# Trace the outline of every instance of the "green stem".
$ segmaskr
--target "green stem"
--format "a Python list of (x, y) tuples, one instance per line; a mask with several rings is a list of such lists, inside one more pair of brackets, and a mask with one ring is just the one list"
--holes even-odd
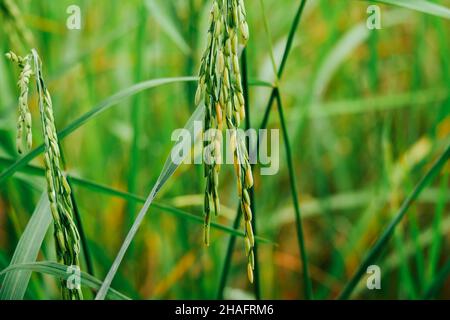
[(294, 204), (298, 243), (301, 257), (301, 261), (303, 268), (304, 292), (305, 298), (309, 300), (313, 299), (312, 286), (308, 268), (308, 261), (306, 251), (301, 217), (301, 213), (299, 204), (297, 187), (291, 149), (289, 139), (281, 98), (279, 91), (277, 88), (275, 92), (277, 101), (278, 109), (283, 137), (285, 142), (285, 148), (288, 168), (293, 202)]
[[(67, 175), (66, 176), (67, 181), (71, 190), (70, 197), (73, 205), (75, 222), (77, 226), (80, 237), (81, 244), (85, 259), (87, 272), (91, 275), (95, 277), (93, 264), (91, 256), (86, 235), (77, 203), (74, 193), (74, 189), (72, 183), (72, 178)], [(58, 140), (58, 144), (60, 151), (63, 170), (66, 168), (66, 164), (63, 150), (60, 142)]]
[[(248, 80), (247, 50), (244, 50), (242, 58), (243, 85), (244, 89), (245, 111), (246, 115), (245, 122), (245, 129), (247, 130), (251, 128), (250, 111), (249, 87)], [(260, 280), (258, 258), (258, 246), (255, 242), (253, 250), (255, 262), (254, 267), (254, 288), (255, 298), (260, 301), (261, 295)], [(249, 191), (250, 203), (251, 210), (253, 214), (252, 225), (253, 231), (256, 235), (257, 233), (256, 219), (255, 196), (254, 185)], [(246, 142), (247, 150), (250, 150), (250, 142), (248, 138)], [(252, 164), (252, 172), (254, 167)]]
[(66, 177), (69, 185), (72, 191), (70, 196), (72, 200), (74, 211), (74, 215), (75, 221), (78, 227), (79, 235), (80, 235), (81, 243), (84, 254), (86, 265), (87, 273), (93, 276), (95, 276), (92, 257), (88, 244), (87, 237), (83, 226), (80, 212), (76, 200), (75, 202), (74, 190), (70, 178)]
[[(302, 0), (298, 8), (291, 27), (288, 37), (285, 49), (283, 54), (281, 63), (278, 70), (277, 78), (281, 79), (293, 44), (294, 38), (306, 4), (307, 0)], [(262, 129), (266, 128), (269, 118), (272, 106), (275, 100), (277, 87), (273, 88), (267, 105), (265, 111), (263, 119), (260, 128)], [(259, 138), (258, 140), (258, 147), (259, 145)]]
[[(226, 285), (229, 272), (231, 264), (231, 260), (236, 240), (236, 236), (230, 235), (229, 239), (225, 258), (221, 275), (219, 286), (218, 295), (217, 297), (220, 301), (224, 299), (224, 292)], [(238, 206), (237, 214), (233, 223), (233, 230), (237, 230), (239, 228), (240, 222), (242, 218), (242, 212), (240, 206)]]
[[(142, 117), (141, 99), (141, 95), (135, 95), (132, 100), (131, 117), (133, 132), (132, 144), (130, 151), (130, 169), (128, 181), (128, 189), (130, 193), (136, 193), (137, 189), (137, 183), (139, 163), (139, 140), (141, 136), (142, 126), (140, 121)], [(143, 44), (145, 41), (147, 14), (147, 12), (143, 6), (140, 7), (138, 12), (140, 16), (141, 26), (138, 30), (136, 37), (135, 44), (136, 61), (135, 70), (135, 83), (141, 81), (143, 74)], [(128, 205), (128, 213), (124, 227), (124, 232), (131, 227), (136, 209), (136, 203), (131, 201)]]
[[(281, 63), (278, 70), (277, 78), (280, 79), (283, 73), (293, 42), (307, 0), (301, 0), (291, 27)], [(235, 241), (235, 237), (230, 236), (220, 281), (219, 288), (218, 298), (223, 300), (223, 295), (228, 275), (231, 262), (231, 257), (234, 250)], [(275, 86), (272, 90), (265, 112), (263, 120), (260, 126), (263, 130), (267, 125), (272, 105), (275, 100), (277, 89)], [(238, 228), (242, 217), (242, 214), (240, 208), (238, 208), (235, 220), (233, 224), (234, 229)], [(255, 250), (255, 279), (259, 279), (259, 273), (256, 269), (257, 256)], [(259, 135), (257, 141), (257, 150), (259, 147)], [(247, 117), (249, 117), (249, 113), (246, 109)], [(255, 280), (255, 288), (257, 282)], [(248, 93), (248, 90), (244, 91)]]
[(431, 284), (425, 292), (424, 299), (432, 299), (434, 295), (438, 293), (438, 292), (444, 284), (446, 280), (450, 273), (450, 260), (448, 260), (442, 269), (435, 278)]
[[(85, 179), (66, 174), (66, 177), (74, 184), (92, 191), (111, 196), (120, 198), (127, 201), (134, 201), (144, 205), (146, 198), (138, 195), (125, 192)], [(152, 207), (170, 214), (182, 219), (200, 224), (204, 224), (204, 219), (198, 215), (164, 204), (153, 202)], [(216, 229), (242, 238), (245, 236), (244, 232), (216, 223), (212, 222), (211, 227)], [(41, 177), (45, 173), (44, 168), (31, 165), (26, 165), (25, 167), (21, 167), (20, 171), (28, 174)], [(255, 241), (261, 243), (275, 245), (275, 243), (265, 238), (259, 236), (255, 236)], [(0, 156), (0, 164), (4, 164), (9, 165), (15, 162), (13, 159), (4, 158)]]
[(378, 258), (392, 236), (397, 226), (403, 218), (411, 205), (417, 198), (424, 188), (430, 183), (447, 161), (450, 156), (450, 144), (445, 151), (426, 174), (419, 182), (411, 193), (402, 205), (398, 212), (370, 251), (354, 275), (348, 283), (340, 295), (338, 299), (348, 299), (364, 274), (365, 274), (368, 266), (369, 266)]

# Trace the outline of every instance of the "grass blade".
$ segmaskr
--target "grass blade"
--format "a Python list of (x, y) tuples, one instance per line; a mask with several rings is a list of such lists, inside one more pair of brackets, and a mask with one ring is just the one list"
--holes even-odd
[[(282, 77), (293, 43), (295, 35), (303, 13), (307, 0), (301, 0), (300, 4), (296, 12), (293, 23), (292, 23), (285, 49), (283, 54), (281, 63), (278, 70), (277, 77), (279, 80)], [(265, 110), (264, 116), (261, 124), (260, 129), (266, 128), (269, 118), (272, 106), (275, 100), (276, 94), (276, 88), (272, 88), (272, 92)], [(259, 138), (258, 143), (259, 145)]]
[[(32, 272), (30, 271), (38, 272), (51, 275), (64, 280), (68, 280), (72, 273), (67, 272), (67, 266), (55, 262), (45, 261), (40, 262), (28, 263), (16, 264), (12, 265), (5, 269), (0, 272), (0, 276), (7, 274), (12, 271), (25, 271)], [(97, 289), (100, 287), (101, 281), (97, 279), (91, 275), (80, 271), (81, 285), (87, 286), (93, 289)], [(115, 290), (111, 288), (108, 291), (107, 296), (112, 299), (121, 300), (130, 300), (128, 297)]]
[(429, 260), (428, 269), (428, 278), (432, 279), (431, 278), (436, 272), (440, 257), (442, 249), (443, 237), (440, 232), (443, 221), (443, 216), (446, 202), (445, 197), (449, 194), (448, 189), (449, 173), (445, 172), (441, 182), (441, 186), (439, 192), (439, 201), (437, 205), (436, 213), (432, 223), (433, 233), (433, 239), (428, 259)]
[[(147, 89), (158, 87), (164, 85), (174, 83), (192, 81), (196, 81), (197, 77), (176, 77), (174, 78), (162, 78), (145, 81), (134, 85), (115, 94), (100, 103), (92, 109), (71, 123), (58, 133), (58, 138), (61, 140), (89, 121), (96, 117), (113, 106), (116, 105), (125, 99)], [(0, 185), (2, 185), (6, 179), (13, 175), (16, 171), (31, 161), (44, 151), (44, 145), (40, 145), (18, 160), (4, 171), (0, 176)]]
[[(128, 248), (137, 232), (149, 208), (159, 191), (165, 183), (173, 174), (179, 165), (174, 163), (172, 160), (171, 155), (169, 155), (159, 176), (144, 204), (133, 224), (123, 243), (95, 299), (98, 300), (103, 300), (105, 297), (107, 292)], [(188, 121), (184, 128), (190, 132), (190, 136), (194, 136), (194, 145), (199, 136), (194, 133), (194, 121), (202, 121), (204, 115), (205, 109), (204, 105), (200, 105), (192, 115)], [(192, 143), (188, 139), (186, 143)]]
[[(228, 242), (225, 258), (222, 270), (220, 279), (217, 299), (221, 300), (224, 299), (224, 294), (226, 287), (227, 280), (230, 269), (232, 256), (233, 255), (234, 247), (236, 242), (236, 238), (234, 235), (230, 235)], [(236, 215), (232, 228), (237, 231), (239, 227), (242, 217), (242, 213), (241, 208), (239, 205), (238, 207)]]
[(164, 31), (183, 53), (187, 55), (191, 53), (191, 49), (190, 47), (173, 21), (165, 14), (157, 0), (146, 0), (145, 4), (149, 12)]
[[(44, 238), (52, 220), (48, 199), (45, 191), (41, 196), (39, 201), (18, 243), (12, 258), (10, 265), (12, 265), (35, 262)], [(14, 271), (6, 275), (0, 290), (0, 300), (23, 300), (31, 275), (31, 271)]]
[[(287, 42), (277, 74), (277, 79), (280, 79), (283, 73), (293, 42), (300, 20), (306, 4), (307, 0), (301, 0), (289, 33)], [(231, 262), (231, 258), (234, 248), (236, 240), (232, 235), (229, 240), (223, 268), (219, 285), (218, 299), (223, 299), (224, 295), (224, 292)], [(267, 105), (260, 129), (264, 129), (267, 125), (272, 105), (275, 100), (275, 96), (277, 87), (269, 83), (257, 81), (252, 81), (248, 81), (248, 86), (253, 85), (257, 86), (260, 85), (270, 87), (273, 89)], [(239, 206), (235, 220), (233, 224), (233, 229), (238, 229), (240, 221), (242, 217), (242, 213)], [(259, 148), (259, 136), (257, 139), (257, 148)]]
[[(96, 192), (107, 195), (121, 198), (127, 201), (133, 201), (144, 204), (147, 198), (134, 194), (114, 189), (104, 185), (82, 178), (77, 177), (66, 173), (67, 176), (73, 184), (90, 190)], [(165, 204), (153, 202), (150, 207), (166, 212), (175, 216), (175, 217), (191, 221), (200, 224), (204, 224), (204, 219), (200, 216), (188, 212)], [(211, 222), (211, 227), (223, 232), (239, 237), (243, 237), (246, 235), (239, 230), (234, 230), (237, 228), (231, 228), (227, 226), (213, 222)], [(20, 169), (20, 172), (24, 172), (29, 174), (42, 176), (44, 173), (44, 169), (36, 166), (28, 165)], [(275, 243), (265, 238), (259, 236), (255, 236), (256, 242), (275, 245)], [(0, 164), (5, 164), (9, 165), (14, 162), (13, 160), (4, 158), (0, 156)]]
[(423, 299), (431, 299), (434, 295), (438, 293), (439, 289), (443, 286), (446, 280), (450, 273), (450, 260), (448, 260), (442, 269), (435, 278), (429, 287), (425, 292)]
[(367, 267), (373, 263), (379, 256), (382, 251), (386, 246), (393, 234), (397, 226), (403, 218), (411, 205), (416, 199), (425, 187), (425, 186), (429, 184), (448, 160), (450, 156), (450, 144), (445, 151), (426, 174), (419, 182), (411, 193), (404, 202), (398, 212), (387, 227), (378, 240), (369, 252), (355, 274), (350, 280), (340, 295), (338, 299), (348, 299), (351, 295), (354, 289), (366, 271)]
[(398, 6), (428, 14), (444, 18), (446, 19), (450, 19), (450, 9), (447, 8), (441, 5), (424, 0), (371, 0), (374, 2), (385, 4)]
[[(244, 89), (245, 111), (246, 115), (245, 122), (245, 130), (251, 129), (250, 107), (248, 70), (247, 50), (244, 50), (242, 57), (242, 65), (243, 83)], [(258, 245), (256, 242), (253, 249), (254, 255), (254, 290), (256, 300), (261, 300), (260, 270), (259, 263)], [(257, 214), (256, 213), (255, 190), (255, 186), (253, 186), (249, 191), (251, 212), (253, 212), (252, 227), (255, 234), (259, 233), (256, 223)], [(247, 150), (250, 150), (250, 141), (246, 140), (246, 146)], [(254, 165), (252, 165), (252, 172), (254, 172)]]
[(309, 273), (308, 262), (303, 232), (302, 222), (296, 182), (293, 161), (288, 132), (284, 115), (282, 103), (279, 91), (276, 89), (276, 96), (282, 131), (286, 152), (286, 156), (289, 174), (291, 191), (292, 193), (292, 199), (294, 204), (296, 225), (297, 231), (297, 236), (303, 270), (304, 289), (305, 298), (309, 300), (313, 299), (312, 285)]

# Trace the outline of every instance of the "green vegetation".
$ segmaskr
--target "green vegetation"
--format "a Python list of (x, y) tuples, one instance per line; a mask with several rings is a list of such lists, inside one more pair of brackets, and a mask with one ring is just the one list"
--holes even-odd
[[(359, 0), (331, 1), (327, 0), (255, 1), (236, 1), (239, 17), (220, 15), (222, 0), (54, 1), (0, 0), (0, 48), (9, 57), (0, 60), (0, 299), (105, 299), (211, 299), (215, 298), (316, 299), (448, 299), (450, 295), (450, 88), (450, 2), (446, 0)], [(228, 127), (280, 129), (279, 173), (272, 176), (260, 175), (261, 165), (245, 164), (235, 172), (233, 165), (222, 165), (220, 177), (215, 165), (175, 165), (168, 160), (173, 144), (172, 131), (184, 127), (192, 132), (192, 121), (206, 119), (212, 128)], [(67, 7), (74, 3), (81, 8), (81, 31), (66, 28)], [(381, 290), (370, 290), (366, 287), (367, 267), (376, 264), (381, 270)], [(367, 8), (375, 3), (381, 10), (381, 30), (371, 30), (366, 26)], [(73, 281), (67, 265), (80, 265), (82, 291), (63, 289)], [(204, 96), (223, 82), (224, 98), (210, 101)], [(226, 23), (229, 34), (218, 34), (212, 25)], [(210, 222), (210, 203), (218, 212), (220, 195), (220, 215)], [(213, 2), (216, 7), (211, 26), (207, 24)], [(205, 48), (216, 50), (207, 64)], [(238, 51), (238, 35), (244, 52)], [(200, 99), (195, 89), (200, 80)]]

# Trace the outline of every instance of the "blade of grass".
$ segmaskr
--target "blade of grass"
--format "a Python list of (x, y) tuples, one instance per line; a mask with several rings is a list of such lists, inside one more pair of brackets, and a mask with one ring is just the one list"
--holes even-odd
[[(391, 277), (398, 272), (399, 268), (405, 259), (409, 260), (415, 253), (415, 246), (410, 238), (404, 246), (405, 252), (405, 257), (400, 256), (397, 252), (393, 251), (382, 261), (380, 266), (383, 271), (383, 275), (391, 275)], [(421, 246), (425, 251), (427, 247), (429, 248), (432, 244), (434, 233), (433, 227), (431, 225), (426, 231), (421, 234), (420, 241)], [(450, 230), (450, 216), (443, 221), (440, 230), (438, 230), (439, 234), (443, 235), (447, 234)], [(364, 282), (360, 282), (353, 292), (355, 296), (367, 290), (367, 286)]]
[(425, 292), (423, 299), (432, 299), (438, 292), (444, 284), (450, 274), (450, 261), (449, 259), (441, 270), (437, 275), (428, 288)]
[[(121, 198), (127, 201), (134, 201), (140, 203), (145, 203), (145, 197), (143, 197), (111, 188), (91, 181), (68, 174), (65, 175), (71, 180), (74, 185), (86, 188), (86, 189), (110, 196)], [(153, 202), (150, 207), (166, 212), (175, 216), (175, 217), (185, 219), (200, 224), (204, 225), (204, 220), (201, 216), (195, 215), (180, 209), (161, 203)], [(242, 232), (224, 225), (212, 222), (211, 227), (216, 229), (236, 236), (243, 237), (246, 235)], [(28, 165), (20, 169), (21, 172), (24, 172), (29, 174), (42, 176), (45, 172), (44, 169), (36, 166)], [(259, 236), (255, 236), (255, 240), (258, 242), (268, 244), (275, 245), (275, 243), (265, 238)], [(14, 162), (13, 160), (4, 158), (0, 156), (0, 163), (6, 164), (8, 165)]]
[[(137, 216), (118, 253), (95, 299), (98, 300), (104, 300), (107, 292), (129, 247), (145, 217), (153, 201), (163, 186), (176, 170), (179, 167), (180, 163), (174, 163), (172, 159), (171, 153), (170, 153), (157, 180), (149, 194), (142, 208)], [(192, 115), (186, 124), (184, 128), (189, 131), (191, 137), (194, 136), (194, 145), (198, 139), (200, 137), (194, 133), (194, 122), (201, 121), (205, 111), (205, 105), (200, 105)], [(190, 148), (192, 142), (189, 140), (185, 140), (184, 144)], [(179, 139), (175, 139), (177, 142)]]
[[(10, 265), (12, 265), (35, 262), (42, 244), (43, 240), (52, 220), (48, 199), (45, 191), (41, 196), (39, 201), (15, 249)], [(16, 271), (7, 274), (1, 286), (0, 293), (0, 300), (23, 300), (31, 275), (31, 271)]]
[[(95, 277), (93, 266), (92, 257), (89, 248), (87, 239), (82, 221), (81, 216), (74, 192), (72, 187), (71, 180), (68, 176), (67, 178), (67, 182), (72, 191), (70, 194), (70, 197), (73, 205), (75, 222), (78, 229), (79, 234), (81, 243), (82, 250), (84, 254), (86, 265), (87, 272)], [(66, 164), (63, 149), (59, 141), (58, 141), (61, 157), (63, 171), (66, 167)]]
[(444, 152), (434, 164), (422, 179), (421, 179), (412, 192), (403, 203), (398, 212), (384, 231), (379, 238), (379, 239), (370, 250), (352, 278), (350, 280), (340, 295), (338, 299), (348, 299), (356, 286), (366, 272), (367, 267), (373, 263), (379, 256), (389, 241), (397, 226), (403, 218), (411, 205), (422, 191), (433, 179), (438, 173), (450, 157), (450, 144)]
[[(304, 10), (307, 0), (301, 0), (300, 4), (296, 12), (288, 37), (286, 45), (278, 71), (277, 76), (278, 79), (281, 79), (293, 44), (294, 38)], [(262, 129), (266, 128), (269, 118), (272, 106), (275, 100), (276, 94), (276, 86), (272, 90), (268, 103), (266, 107), (263, 119), (260, 128)], [(259, 138), (258, 140), (258, 146), (259, 144)]]
[(372, 0), (370, 1), (385, 4), (398, 6), (428, 14), (433, 15), (447, 19), (450, 19), (450, 9), (447, 8), (441, 5), (424, 0)]
[[(128, 175), (128, 191), (131, 193), (136, 193), (137, 188), (139, 161), (140, 161), (139, 152), (140, 141), (142, 134), (142, 118), (141, 114), (142, 110), (142, 103), (141, 95), (135, 95), (132, 100), (132, 107), (130, 111), (131, 125), (133, 129), (133, 135), (130, 150), (130, 167)], [(140, 4), (137, 9), (137, 13), (136, 14), (142, 22), (142, 27), (138, 29), (135, 41), (135, 45), (136, 63), (134, 69), (135, 79), (136, 83), (142, 81), (143, 75), (143, 55), (146, 31), (147, 13), (145, 9), (144, 4)], [(130, 201), (127, 208), (128, 214), (125, 220), (123, 231), (125, 233), (132, 224), (132, 219), (133, 215), (136, 210), (136, 204), (132, 201)]]
[(165, 14), (157, 0), (146, 0), (145, 3), (147, 9), (164, 31), (169, 37), (184, 54), (188, 55), (191, 53), (191, 49), (179, 30), (173, 21)]
[[(301, 0), (292, 24), (291, 27), (281, 63), (278, 70), (277, 79), (280, 79), (283, 73), (293, 42), (302, 14), (306, 4), (307, 0)], [(230, 237), (228, 244), (224, 263), (219, 284), (218, 299), (224, 299), (224, 293), (231, 263), (231, 258), (234, 248), (236, 240), (234, 237)], [(255, 85), (262, 84), (265, 86), (273, 88), (270, 96), (260, 128), (261, 129), (265, 128), (267, 125), (272, 105), (275, 100), (276, 89), (277, 87), (269, 83), (257, 81), (253, 81)], [(242, 217), (242, 213), (239, 206), (236, 217), (233, 223), (233, 230), (238, 228)], [(257, 141), (257, 148), (259, 148), (259, 135)], [(250, 86), (250, 81), (247, 82)]]
[[(58, 137), (61, 141), (63, 139), (86, 123), (125, 99), (147, 89), (153, 88), (168, 84), (189, 81), (196, 81), (197, 77), (176, 77), (174, 78), (164, 78), (149, 80), (136, 84), (113, 95), (106, 99), (71, 123), (58, 133)], [(20, 158), (12, 165), (5, 170), (0, 176), (0, 185), (2, 185), (6, 179), (13, 175), (16, 171), (31, 161), (44, 151), (44, 145), (40, 145), (21, 158)]]
[[(224, 294), (229, 273), (230, 269), (232, 256), (234, 248), (236, 241), (236, 237), (231, 234), (229, 238), (221, 274), (219, 285), (217, 298), (220, 300), (224, 300)], [(238, 231), (239, 227), (242, 217), (242, 212), (240, 206), (238, 207), (235, 219), (233, 223), (232, 229)]]
[(268, 22), (267, 17), (265, 11), (264, 0), (260, 0), (260, 4), (262, 15), (263, 24), (265, 31), (269, 49), (269, 55), (273, 70), (275, 78), (275, 86), (278, 87), (279, 85), (279, 80), (277, 72), (277, 68), (275, 60), (273, 47), (272, 42), (272, 38), (269, 26), (268, 27)]
[[(64, 280), (68, 280), (73, 274), (67, 271), (67, 266), (55, 262), (47, 261), (42, 261), (40, 262), (26, 263), (20, 264), (16, 264), (12, 265), (5, 269), (0, 272), (0, 276), (4, 275), (12, 271), (25, 271), (23, 270), (37, 272), (51, 275)], [(87, 286), (93, 289), (98, 289), (102, 282), (91, 275), (84, 272), (80, 271), (80, 279), (81, 285)], [(109, 288), (107, 295), (109, 298), (119, 300), (130, 300), (129, 298), (117, 291), (111, 288)]]
[[(245, 122), (245, 129), (248, 130), (251, 128), (250, 107), (249, 88), (248, 73), (248, 69), (247, 50), (244, 50), (242, 57), (242, 63), (243, 83), (244, 89), (245, 111), (246, 115)], [(261, 298), (260, 273), (259, 266), (258, 244), (256, 242), (253, 249), (254, 255), (254, 291), (256, 300), (260, 300)], [(254, 184), (249, 191), (250, 203), (251, 210), (253, 214), (252, 225), (253, 230), (255, 234), (258, 234), (258, 229), (256, 223), (258, 217), (256, 214), (255, 189)], [(250, 150), (250, 141), (251, 140), (247, 139), (246, 144), (247, 150)], [(255, 165), (251, 165), (252, 173)]]
[(437, 205), (435, 216), (432, 223), (433, 233), (433, 239), (428, 259), (429, 261), (427, 272), (427, 277), (430, 279), (436, 272), (439, 260), (441, 254), (441, 250), (443, 242), (443, 238), (440, 232), (441, 228), (446, 201), (445, 197), (449, 194), (448, 189), (449, 174), (447, 171), (442, 178), (439, 192), (438, 194), (440, 199)]
[[(70, 196), (71, 196), (72, 201), (74, 209), (74, 215), (76, 223), (77, 224), (81, 242), (82, 250), (83, 251), (86, 264), (86, 269), (89, 274), (95, 276), (92, 256), (90, 251), (87, 238), (84, 227), (82, 221), (81, 216), (77, 202), (75, 198), (74, 192), (72, 191)], [(73, 191), (72, 182), (68, 176), (67, 181), (70, 187)]]
[[(394, 240), (393, 240), (395, 248), (395, 254), (399, 256), (400, 260), (399, 267), (399, 278), (400, 276), (399, 286), (400, 298), (409, 299), (417, 299), (417, 291), (413, 280), (413, 276), (411, 270), (409, 266), (409, 261), (405, 248), (405, 242), (404, 231), (399, 227), (393, 235)], [(407, 296), (403, 297), (404, 293)]]
[(308, 262), (304, 238), (300, 207), (298, 199), (298, 194), (292, 155), (288, 132), (284, 115), (283, 107), (280, 94), (277, 88), (276, 92), (276, 96), (282, 132), (284, 140), (290, 183), (295, 212), (297, 236), (303, 270), (304, 290), (305, 298), (309, 300), (313, 299), (312, 285), (309, 273)]
[(425, 257), (420, 245), (420, 236), (421, 232), (420, 227), (417, 210), (413, 206), (410, 210), (409, 219), (409, 236), (412, 238), (416, 248), (415, 253), (415, 264), (416, 276), (418, 288), (418, 292), (422, 293), (423, 286), (426, 282), (425, 273)]
[(248, 80), (248, 84), (249, 86), (262, 87), (273, 88), (274, 86), (275, 85), (269, 82), (257, 79), (250, 79)]

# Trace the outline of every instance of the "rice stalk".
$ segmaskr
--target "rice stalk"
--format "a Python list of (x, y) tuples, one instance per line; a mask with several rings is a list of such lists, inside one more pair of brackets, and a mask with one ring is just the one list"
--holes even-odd
[(215, 215), (220, 213), (220, 203), (218, 191), (220, 166), (222, 161), (221, 146), (222, 135), (220, 133), (224, 127), (224, 122), (230, 133), (230, 141), (236, 175), (240, 201), (245, 220), (245, 249), (248, 260), (247, 271), (249, 280), (253, 283), (254, 257), (254, 238), (252, 226), (252, 212), (250, 208), (249, 190), (253, 185), (253, 177), (251, 167), (248, 160), (248, 153), (245, 145), (238, 136), (237, 129), (245, 116), (245, 105), (238, 54), (240, 46), (245, 47), (249, 37), (249, 30), (246, 18), (246, 13), (243, 0), (214, 0), (210, 14), (209, 27), (207, 38), (207, 45), (202, 58), (199, 76), (199, 83), (195, 100), (196, 105), (203, 103), (206, 109), (204, 123), (204, 149), (208, 148), (212, 149), (205, 160), (204, 171), (206, 182), (204, 208), (204, 241), (207, 246), (210, 241), (211, 203), (213, 203)]
[[(19, 81), (19, 85), (21, 93), (19, 101), (18, 142), (19, 153), (21, 149), (23, 123), (22, 113), (26, 114), (25, 123), (27, 130), (31, 127), (31, 120), (29, 127), (26, 119), (31, 118), (31, 115), (28, 110), (27, 104), (28, 86), (31, 76), (34, 76), (37, 87), (40, 116), (45, 147), (44, 159), (45, 169), (45, 174), (47, 185), (47, 193), (50, 204), (50, 209), (54, 223), (54, 234), (56, 249), (58, 263), (62, 263), (68, 266), (80, 266), (79, 256), (80, 252), (80, 237), (76, 226), (73, 219), (74, 213), (74, 208), (71, 196), (71, 189), (67, 180), (60, 167), (61, 159), (61, 155), (55, 125), (51, 96), (45, 85), (42, 73), (42, 64), (37, 52), (33, 49), (31, 53), (24, 57), (18, 56), (12, 52), (7, 53), (7, 58), (18, 64), (22, 70)], [(61, 280), (62, 296), (64, 300), (79, 300), (83, 298), (82, 293), (80, 288), (69, 288), (66, 280)], [(28, 141), (28, 130), (27, 132), (27, 147), (31, 148), (31, 137)], [(32, 63), (34, 68), (34, 72), (32, 72)]]

